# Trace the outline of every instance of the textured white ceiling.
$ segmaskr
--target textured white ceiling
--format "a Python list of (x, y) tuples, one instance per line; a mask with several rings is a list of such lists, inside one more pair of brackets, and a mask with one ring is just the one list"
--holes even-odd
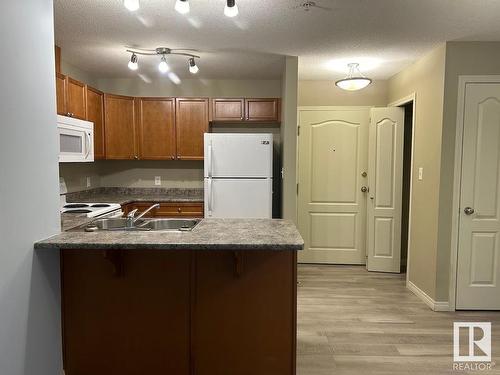
[[(158, 75), (156, 68), (158, 61), (155, 57), (140, 57), (139, 72), (130, 72), (127, 67), (129, 56), (124, 47), (154, 48), (158, 46), (197, 49), (201, 56), (199, 77), (204, 78), (277, 78), (281, 76), (283, 55), (298, 55), (300, 79), (332, 79), (345, 75), (347, 62), (359, 62), (362, 71), (375, 79), (386, 79), (399, 71), (441, 42), (452, 40), (500, 40), (500, 0), (314, 0), (320, 5), (332, 8), (328, 10), (313, 9), (308, 12), (294, 8), (302, 0), (236, 0), (241, 14), (232, 20), (223, 15), (224, 0), (190, 0), (191, 13), (184, 17), (173, 10), (175, 0), (141, 0), (141, 9), (133, 13), (124, 8), (121, 0), (55, 0), (56, 42), (63, 50), (63, 56), (67, 61), (100, 77), (131, 77), (139, 73), (148, 79)], [(170, 57), (169, 63), (175, 73), (182, 78), (188, 76), (186, 58)]]

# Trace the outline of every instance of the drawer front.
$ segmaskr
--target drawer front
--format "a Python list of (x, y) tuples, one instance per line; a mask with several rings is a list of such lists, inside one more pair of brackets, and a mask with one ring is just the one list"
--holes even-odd
[[(204, 215), (204, 208), (203, 203), (177, 203), (173, 202), (171, 203), (160, 203), (160, 208), (151, 211), (144, 217), (191, 217), (202, 218)], [(123, 209), (126, 214), (134, 209), (138, 209), (140, 213), (142, 212), (151, 206), (155, 202), (142, 202), (138, 203), (131, 203), (124, 206)]]

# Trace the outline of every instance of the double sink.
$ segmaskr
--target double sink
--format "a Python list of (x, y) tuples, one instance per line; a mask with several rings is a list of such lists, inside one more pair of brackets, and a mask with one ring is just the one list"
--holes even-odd
[(179, 231), (183, 232), (190, 231), (202, 220), (198, 219), (188, 219), (166, 218), (140, 219), (134, 221), (132, 226), (130, 218), (124, 217), (118, 218), (108, 218), (98, 219), (86, 225), (84, 230), (88, 232), (103, 231)]

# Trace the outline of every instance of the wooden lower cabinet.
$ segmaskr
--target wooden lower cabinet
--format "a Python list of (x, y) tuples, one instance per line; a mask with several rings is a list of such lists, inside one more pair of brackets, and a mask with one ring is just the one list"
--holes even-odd
[(155, 374), (190, 375), (294, 375), (296, 350), (296, 251), (237, 251), (107, 250), (62, 250), (62, 282), (64, 367), (66, 375), (132, 375)]
[[(203, 203), (184, 203), (186, 202), (177, 203), (160, 203), (160, 208), (151, 211), (144, 217), (183, 217), (202, 218), (204, 215), (204, 207)], [(126, 215), (127, 214), (134, 209), (138, 209), (140, 213), (148, 208), (156, 202), (137, 202), (124, 205), (122, 209)]]
[(193, 338), (194, 374), (199, 375), (289, 375), (295, 373), (295, 342), (296, 338), (295, 319), (296, 299), (295, 252), (259, 251), (248, 252), (208, 251), (196, 253), (196, 281), (195, 288), (196, 302), (193, 308), (193, 324), (195, 328)]
[(70, 250), (62, 252), (63, 322), (64, 367), (66, 375), (95, 375), (190, 374), (190, 255), (182, 252), (141, 251), (109, 251)]

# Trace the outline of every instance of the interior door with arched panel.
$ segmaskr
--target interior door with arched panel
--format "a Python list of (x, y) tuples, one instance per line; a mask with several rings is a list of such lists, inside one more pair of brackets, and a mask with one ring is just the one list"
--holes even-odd
[(369, 196), (367, 210), (367, 225), (368, 229), (367, 248), (367, 267), (369, 271), (390, 272), (400, 273), (401, 241), (402, 189), (404, 125), (404, 109), (396, 107), (388, 108), (373, 108), (370, 115), (369, 146), (369, 166), (368, 170), (369, 182)]
[(369, 110), (365, 108), (348, 110), (299, 110), (299, 123), (300, 129), (299, 144), (298, 226), (305, 242), (304, 251), (299, 252), (299, 261), (306, 263), (347, 264), (366, 264), (366, 198), (363, 187), (367, 185), (367, 158)]

